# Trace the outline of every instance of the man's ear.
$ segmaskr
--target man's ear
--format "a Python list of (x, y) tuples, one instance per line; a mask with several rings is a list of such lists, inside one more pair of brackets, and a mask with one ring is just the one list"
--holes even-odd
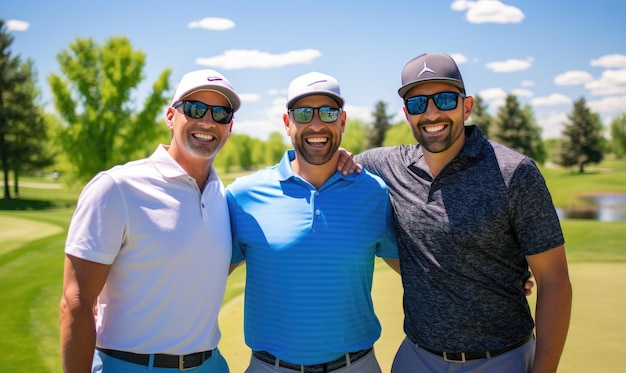
[(174, 108), (170, 107), (169, 107), (166, 112), (166, 122), (168, 126), (168, 127), (171, 131), (173, 128), (173, 122)]
[(471, 114), (474, 104), (474, 98), (471, 96), (467, 96), (464, 100), (464, 121), (468, 120), (468, 119)]

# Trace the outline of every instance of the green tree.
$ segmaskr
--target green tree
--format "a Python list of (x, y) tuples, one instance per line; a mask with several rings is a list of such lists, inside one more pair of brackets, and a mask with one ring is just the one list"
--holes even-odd
[(516, 96), (510, 94), (506, 97), (504, 106), (500, 107), (496, 116), (490, 129), (491, 138), (503, 144), (513, 148), (529, 156), (539, 163), (543, 163), (546, 157), (546, 153), (541, 140), (541, 128), (536, 123), (530, 107), (521, 108)]
[(369, 149), (382, 146), (385, 136), (386, 131), (390, 126), (390, 121), (393, 116), (387, 114), (387, 105), (382, 101), (378, 101), (375, 106), (375, 111), (372, 113), (374, 118), (374, 122), (373, 123), (367, 132), (367, 142), (366, 146)]
[(52, 159), (46, 151), (43, 144), (47, 141), (46, 128), (40, 109), (36, 104), (39, 94), (35, 87), (36, 77), (32, 61), (21, 62), (20, 58), (12, 56), (9, 48), (14, 40), (5, 28), (4, 21), (0, 20), (0, 165), (3, 171), (4, 181), (4, 199), (10, 199), (9, 174), (13, 170), (15, 195), (19, 195), (19, 176), (21, 172), (40, 169), (51, 163)]
[(592, 113), (587, 106), (584, 98), (580, 98), (574, 105), (573, 111), (568, 117), (569, 122), (565, 123), (563, 134), (561, 141), (561, 165), (567, 167), (578, 166), (579, 173), (584, 173), (584, 168), (587, 163), (599, 163), (603, 158), (603, 147), (604, 143), (602, 135), (602, 124), (597, 113)]
[(529, 125), (531, 134), (531, 140), (532, 157), (534, 161), (543, 165), (548, 158), (548, 153), (546, 149), (546, 146), (542, 138), (542, 129), (537, 122), (535, 118), (534, 113), (530, 105), (525, 105), (523, 109), (523, 114), (526, 120)]
[(490, 129), (492, 125), (494, 119), (488, 112), (488, 108), (482, 97), (477, 94), (474, 98), (474, 105), (470, 119), (470, 123), (473, 124), (478, 125), (488, 138), (490, 135)]
[(356, 119), (347, 119), (344, 132), (342, 135), (342, 140), (340, 146), (354, 154), (358, 154), (365, 150), (365, 135), (367, 130), (367, 126), (362, 120)]
[(7, 31), (4, 21), (0, 19), (0, 164), (3, 170), (4, 182), (4, 199), (11, 199), (9, 183), (9, 170), (10, 172), (9, 159), (10, 150), (7, 140), (11, 118), (11, 114), (8, 109), (6, 102), (14, 90), (16, 85), (26, 80), (26, 76), (20, 76), (18, 69), (21, 63), (19, 57), (12, 56), (9, 48), (13, 42), (13, 38)]
[(112, 37), (103, 45), (99, 45), (91, 39), (76, 39), (69, 48), (60, 52), (57, 57), (64, 78), (56, 74), (51, 74), (48, 78), (54, 97), (54, 103), (62, 121), (62, 127), (58, 129), (61, 146), (72, 168), (71, 173), (79, 180), (88, 180), (98, 172), (129, 160), (149, 155), (158, 142), (169, 138), (167, 129), (163, 122), (163, 108), (168, 99), (170, 69), (165, 69), (151, 87), (151, 91), (143, 103), (143, 108), (135, 109), (132, 94), (144, 78), (142, 73), (145, 63), (145, 54), (140, 51), (135, 51), (126, 37)]
[(410, 127), (406, 121), (402, 121), (395, 124), (390, 127), (387, 132), (382, 146), (393, 146), (402, 144), (407, 145), (417, 143), (411, 131)]
[(254, 164), (254, 141), (250, 136), (243, 134), (237, 134), (233, 133), (230, 136), (226, 144), (219, 153), (215, 160), (215, 166), (223, 169), (227, 172), (230, 172), (234, 169), (251, 169)]
[(279, 162), (282, 156), (288, 147), (283, 140), (283, 135), (279, 132), (272, 132), (264, 146), (264, 157), (261, 159), (264, 159), (264, 165), (273, 165)]
[(28, 61), (20, 66), (20, 74), (27, 77), (26, 81), (17, 85), (7, 101), (7, 111), (12, 119), (10, 123), (10, 130), (7, 136), (7, 146), (10, 152), (9, 165), (13, 172), (14, 180), (14, 194), (19, 196), (19, 176), (25, 173), (38, 171), (53, 164), (54, 156), (49, 145), (48, 127), (44, 117), (43, 110), (36, 104), (39, 99), (40, 94), (36, 87), (36, 74), (32, 60)]
[(626, 154), (626, 113), (622, 113), (616, 117), (611, 121), (610, 129), (611, 139), (611, 146), (614, 153), (618, 158), (624, 157)]

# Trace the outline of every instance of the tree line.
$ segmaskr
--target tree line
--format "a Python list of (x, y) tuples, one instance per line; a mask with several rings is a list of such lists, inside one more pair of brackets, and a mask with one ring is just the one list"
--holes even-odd
[[(3, 172), (4, 198), (11, 198), (10, 179), (12, 175), (13, 195), (19, 195), (19, 176), (56, 171), (68, 182), (86, 182), (100, 171), (133, 159), (148, 156), (159, 143), (167, 143), (170, 133), (162, 121), (163, 109), (169, 99), (171, 69), (164, 69), (152, 85), (146, 99), (140, 104), (132, 96), (144, 79), (145, 54), (133, 48), (126, 37), (111, 37), (101, 45), (90, 39), (78, 38), (56, 56), (61, 71), (48, 75), (47, 80), (52, 92), (55, 112), (44, 112), (37, 86), (35, 62), (11, 55), (10, 49), (13, 39), (6, 29), (4, 21), (0, 19), (0, 166)], [(494, 117), (489, 114), (485, 103), (480, 96), (475, 96), (475, 106), (470, 121), (479, 125), (488, 137), (525, 153), (541, 164), (548, 161), (583, 172), (587, 164), (601, 162), (605, 153), (612, 152), (621, 157), (626, 155), (626, 114), (622, 114), (613, 120), (610, 127), (610, 141), (606, 139), (599, 115), (591, 111), (583, 98), (576, 101), (560, 139), (542, 141), (541, 130), (529, 105), (521, 106), (516, 96), (509, 95)], [(386, 103), (378, 101), (372, 113), (373, 123), (349, 118), (341, 145), (355, 154), (372, 147), (415, 143), (407, 122), (391, 123), (393, 116), (388, 114)], [(284, 144), (282, 134), (275, 132), (266, 141), (234, 133), (216, 159), (215, 166), (226, 171), (249, 170), (276, 163), (291, 144)]]

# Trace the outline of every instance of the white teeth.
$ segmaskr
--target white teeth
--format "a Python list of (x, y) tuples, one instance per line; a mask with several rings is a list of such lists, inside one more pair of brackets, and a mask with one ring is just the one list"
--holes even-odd
[(446, 126), (442, 125), (438, 125), (440, 126), (428, 126), (424, 127), (424, 130), (427, 132), (436, 132), (441, 130)]
[(193, 136), (200, 139), (209, 140), (213, 140), (214, 138), (214, 137), (208, 134), (204, 134), (196, 133), (198, 134), (194, 134)]
[(328, 141), (329, 140), (325, 137), (319, 137), (317, 138), (311, 138), (307, 139), (307, 142), (312, 143), (324, 143)]

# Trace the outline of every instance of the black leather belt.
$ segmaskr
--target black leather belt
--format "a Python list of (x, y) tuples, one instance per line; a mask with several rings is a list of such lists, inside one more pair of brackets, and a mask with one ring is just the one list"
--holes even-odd
[(444, 358), (444, 360), (452, 362), (464, 362), (468, 360), (473, 360), (486, 358), (495, 356), (509, 351), (519, 347), (523, 345), (529, 341), (533, 337), (533, 333), (521, 341), (512, 345), (508, 346), (504, 348), (487, 351), (475, 352), (462, 352), (458, 353), (452, 352), (444, 352), (432, 350), (428, 348), (418, 345), (418, 347), (423, 349), (429, 352)]
[[(194, 368), (202, 364), (212, 356), (213, 350), (184, 355), (153, 354), (154, 358), (153, 366), (161, 368), (177, 368), (182, 371)], [(98, 348), (98, 350), (114, 358), (141, 365), (149, 366), (150, 354), (139, 354), (123, 351)]]
[[(333, 371), (344, 367), (348, 364), (346, 355), (333, 361), (326, 363), (311, 365), (299, 365), (286, 362), (279, 359), (273, 355), (265, 351), (253, 351), (253, 356), (262, 361), (269, 364), (275, 365), (277, 360), (279, 366), (285, 368), (290, 369), (304, 373), (324, 373)], [(350, 363), (354, 362), (368, 354), (372, 349), (373, 347), (348, 354)]]

